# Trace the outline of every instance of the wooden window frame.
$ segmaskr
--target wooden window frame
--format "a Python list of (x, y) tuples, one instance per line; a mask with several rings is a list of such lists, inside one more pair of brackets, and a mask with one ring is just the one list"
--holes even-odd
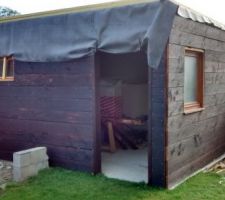
[[(0, 66), (2, 69), (2, 74), (0, 74), (0, 81), (14, 81), (14, 62), (12, 57), (4, 57), (0, 59), (4, 60), (3, 61), (3, 65), (1, 66)], [(13, 76), (7, 76), (7, 68), (9, 61), (12, 61), (13, 63)]]
[[(188, 114), (196, 112), (199, 112), (204, 110), (204, 50), (192, 48), (185, 48), (185, 56), (192, 56), (197, 58), (198, 68), (197, 73), (197, 101), (193, 102), (184, 103), (184, 114)], [(185, 71), (183, 72), (185, 73)], [(185, 74), (183, 75), (185, 76)]]

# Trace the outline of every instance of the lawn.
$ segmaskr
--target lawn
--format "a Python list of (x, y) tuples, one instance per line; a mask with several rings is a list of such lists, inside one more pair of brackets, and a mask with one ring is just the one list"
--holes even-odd
[(43, 171), (36, 177), (32, 178), (21, 184), (12, 184), (7, 187), (5, 191), (0, 191), (0, 199), (3, 200), (165, 200), (207, 200), (221, 200), (225, 199), (225, 177), (212, 173), (202, 173), (192, 178), (174, 190), (173, 191), (169, 191), (162, 189), (148, 187), (144, 184), (137, 184), (121, 181), (109, 179), (101, 175), (96, 176), (92, 176), (88, 174), (78, 172), (74, 172), (62, 169), (56, 168), (55, 169), (51, 168), (51, 169)]

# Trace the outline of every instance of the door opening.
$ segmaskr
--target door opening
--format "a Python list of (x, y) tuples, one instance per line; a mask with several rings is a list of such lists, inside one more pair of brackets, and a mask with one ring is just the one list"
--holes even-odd
[(105, 53), (99, 53), (99, 72), (100, 76), (98, 80), (101, 129), (101, 163), (102, 173), (107, 177), (136, 182), (148, 182), (148, 87), (148, 69), (146, 56), (142, 51), (137, 53), (121, 54), (118, 55)]

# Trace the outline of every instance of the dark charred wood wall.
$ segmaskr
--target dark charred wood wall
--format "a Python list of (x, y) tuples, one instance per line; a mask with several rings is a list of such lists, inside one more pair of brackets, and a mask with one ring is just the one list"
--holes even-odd
[[(168, 173), (168, 183), (170, 187), (182, 180), (224, 153), (225, 151), (225, 32), (216, 28), (179, 17), (176, 17), (174, 22), (173, 27), (169, 41), (168, 64), (168, 149), (167, 155)], [(183, 114), (183, 104), (184, 64), (184, 47), (190, 47), (204, 49), (205, 53), (204, 79), (205, 83), (204, 90), (204, 111), (186, 115)]]
[(90, 171), (94, 171), (94, 167), (95, 123), (95, 65), (93, 56), (88, 58), (73, 61), (60, 63), (33, 63), (15, 62), (15, 81), (11, 82), (0, 82), (0, 158), (7, 159), (12, 159), (13, 152), (37, 146), (47, 146), (51, 165), (61, 166), (69, 168)]

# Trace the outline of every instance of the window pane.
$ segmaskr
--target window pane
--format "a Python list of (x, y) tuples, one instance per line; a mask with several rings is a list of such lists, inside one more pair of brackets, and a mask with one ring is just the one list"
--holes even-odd
[(184, 74), (184, 103), (196, 102), (197, 100), (197, 80), (198, 68), (197, 57), (189, 56), (185, 56)]
[(14, 65), (13, 60), (8, 60), (7, 65), (6, 73), (6, 77), (13, 77), (14, 75)]

